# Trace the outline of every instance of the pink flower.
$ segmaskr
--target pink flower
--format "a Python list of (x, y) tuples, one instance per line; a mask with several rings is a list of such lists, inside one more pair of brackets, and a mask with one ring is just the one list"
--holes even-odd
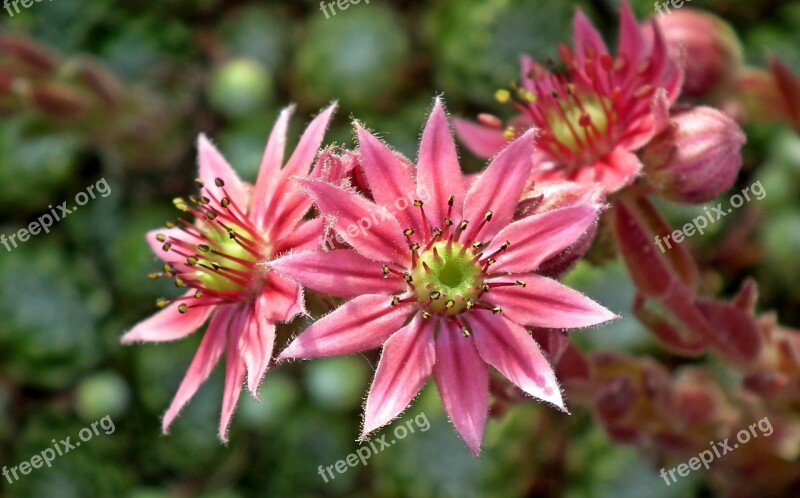
[(318, 246), (322, 228), (321, 220), (301, 221), (312, 205), (291, 177), (308, 174), (335, 106), (331, 105), (313, 120), (302, 136), (296, 149), (284, 166), (284, 152), (288, 122), (293, 110), (289, 107), (281, 113), (270, 135), (255, 186), (251, 188), (243, 183), (214, 146), (202, 134), (198, 140), (200, 193), (187, 202), (179, 198), (174, 201), (177, 209), (195, 216), (195, 224), (182, 219), (147, 234), (147, 239), (156, 255), (164, 261), (164, 272), (152, 275), (173, 279), (177, 287), (189, 289), (183, 296), (172, 300), (160, 299), (158, 305), (166, 308), (138, 324), (121, 338), (123, 343), (171, 341), (188, 336), (210, 318), (210, 322), (194, 358), (163, 420), (164, 432), (212, 371), (222, 355), (226, 353), (226, 371), (219, 434), (222, 441), (227, 441), (227, 428), (247, 374), (249, 391), (256, 397), (259, 383), (266, 371), (272, 355), (276, 323), (286, 321), (305, 311), (302, 290), (295, 282), (267, 271), (262, 263), (285, 252)]
[(616, 57), (610, 55), (600, 35), (581, 11), (577, 11), (574, 21), (574, 47), (559, 46), (560, 54), (567, 69), (567, 75), (550, 72), (527, 56), (522, 57), (522, 83), (510, 91), (502, 90), (497, 93), (498, 101), (510, 101), (521, 113), (505, 129), (498, 118), (482, 114), (479, 125), (459, 119), (455, 121), (456, 130), (469, 149), (479, 156), (488, 157), (494, 154), (509, 140), (520, 135), (526, 128), (535, 127), (538, 131), (538, 146), (533, 155), (534, 163), (533, 176), (535, 180), (567, 180), (583, 183), (601, 183), (608, 194), (632, 183), (640, 171), (640, 164), (634, 152), (647, 143), (662, 128), (668, 107), (677, 99), (683, 74), (676, 62), (669, 57), (663, 36), (656, 24), (648, 37), (637, 23), (628, 4), (623, 2), (621, 10), (621, 28), (619, 45)]
[(362, 438), (401, 414), (432, 373), (451, 421), (475, 454), (479, 452), (488, 408), (488, 363), (527, 393), (564, 409), (560, 389), (550, 364), (525, 327), (569, 328), (594, 325), (615, 318), (611, 312), (579, 293), (535, 272), (540, 263), (571, 245), (594, 224), (601, 206), (587, 203), (512, 220), (530, 172), (534, 133), (529, 130), (503, 150), (467, 190), (464, 184), (453, 139), (442, 104), (437, 100), (421, 138), (418, 166), (414, 167), (359, 125), (357, 129), (362, 166), (375, 203), (349, 189), (317, 180), (299, 179), (323, 216), (352, 249), (295, 252), (272, 261), (270, 267), (309, 288), (351, 300), (310, 326), (283, 351), (278, 359), (321, 357), (354, 353), (383, 345), (383, 351), (366, 404)]

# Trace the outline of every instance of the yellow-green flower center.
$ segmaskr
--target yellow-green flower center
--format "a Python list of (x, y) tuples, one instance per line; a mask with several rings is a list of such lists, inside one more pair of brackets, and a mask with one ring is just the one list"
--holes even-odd
[(433, 244), (430, 248), (420, 254), (416, 265), (411, 272), (415, 296), (421, 302), (427, 304), (427, 310), (431, 313), (443, 312), (448, 315), (455, 315), (472, 305), (480, 294), (483, 283), (483, 273), (478, 257), (471, 247), (458, 242), (447, 243), (446, 239)]

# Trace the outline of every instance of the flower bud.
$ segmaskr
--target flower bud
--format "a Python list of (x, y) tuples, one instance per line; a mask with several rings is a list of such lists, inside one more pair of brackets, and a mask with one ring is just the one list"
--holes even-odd
[(725, 21), (714, 15), (706, 12), (684, 8), (657, 19), (672, 57), (683, 62), (685, 77), (682, 94), (689, 97), (705, 97), (718, 90), (729, 81), (731, 76), (742, 64), (742, 46), (735, 32)]
[(682, 202), (695, 203), (707, 202), (727, 190), (733, 185), (742, 163), (741, 148), (747, 139), (738, 124), (722, 112), (708, 107), (697, 107), (672, 115), (669, 128), (652, 140), (643, 151), (641, 158), (645, 168), (645, 177), (651, 187), (668, 199)]

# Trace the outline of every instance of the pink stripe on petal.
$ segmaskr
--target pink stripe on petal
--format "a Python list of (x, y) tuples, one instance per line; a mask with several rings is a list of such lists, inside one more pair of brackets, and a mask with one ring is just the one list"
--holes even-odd
[(414, 304), (403, 304), (392, 307), (390, 297), (383, 295), (363, 295), (349, 301), (311, 325), (294, 340), (279, 356), (279, 360), (290, 358), (309, 358), (345, 355), (377, 348), (392, 334), (401, 328), (415, 309)]
[(209, 141), (205, 135), (201, 134), (198, 139), (198, 148), (199, 178), (203, 182), (205, 187), (214, 192), (218, 191), (215, 182), (217, 178), (223, 180), (225, 188), (232, 202), (241, 207), (248, 205), (248, 195), (244, 185), (237, 174), (231, 167), (226, 160), (213, 144)]
[(433, 372), (436, 383), (445, 408), (454, 426), (475, 455), (479, 454), (488, 412), (488, 370), (486, 364), (480, 356), (471, 337), (463, 337), (461, 330), (449, 321), (442, 321), (436, 340), (436, 361)]
[(494, 315), (489, 311), (474, 311), (469, 313), (468, 320), (478, 352), (483, 359), (528, 394), (548, 402), (565, 411), (560, 389), (557, 382), (554, 371), (537, 344), (523, 327), (499, 315)]
[(594, 204), (567, 207), (529, 216), (509, 225), (498, 233), (485, 251), (486, 254), (491, 254), (498, 250), (505, 241), (511, 242), (509, 248), (496, 256), (497, 263), (491, 268), (497, 272), (529, 272), (535, 270), (544, 261), (575, 243), (597, 218), (600, 206)]
[(361, 439), (365, 438), (368, 434), (385, 425), (395, 418), (403, 411), (422, 388), (431, 374), (435, 360), (434, 320), (420, 318), (419, 314), (406, 326), (396, 332), (385, 343), (373, 382), (366, 402), (364, 424)]
[(229, 325), (226, 356), (226, 371), (224, 384), (221, 414), (218, 435), (223, 444), (228, 442), (228, 427), (243, 387), (246, 369), (241, 357), (239, 347), (240, 338), (246, 317), (245, 311), (243, 310), (232, 318)]
[(453, 195), (456, 200), (452, 212), (452, 219), (460, 219), (465, 192), (461, 170), (452, 133), (441, 100), (437, 98), (428, 121), (423, 131), (419, 152), (417, 176), (417, 190), (419, 198), (425, 202), (424, 208), (431, 226), (438, 227), (443, 226), (443, 220), (447, 216), (449, 195)]
[(263, 229), (264, 225), (263, 221), (273, 195), (276, 185), (280, 178), (279, 174), (283, 164), (288, 123), (294, 110), (294, 106), (290, 106), (282, 110), (270, 134), (260, 165), (257, 180), (253, 191), (252, 210), (252, 220)]
[(219, 360), (226, 347), (227, 331), (232, 317), (240, 311), (234, 306), (224, 306), (217, 309), (201, 341), (197, 351), (178, 390), (162, 420), (162, 431), (167, 434), (169, 427), (185, 404), (191, 399), (201, 385), (208, 377)]
[(377, 204), (385, 206), (394, 213), (396, 218), (403, 228), (413, 228), (418, 231), (422, 228), (419, 208), (413, 207), (413, 202), (417, 196), (417, 189), (407, 164), (398, 154), (390, 149), (381, 141), (357, 124), (356, 125), (361, 156), (361, 165), (369, 184), (371, 193)]
[(275, 334), (275, 324), (266, 319), (264, 309), (270, 305), (268, 295), (262, 294), (248, 311), (247, 315), (243, 321), (242, 332), (239, 343), (240, 354), (247, 368), (248, 387), (254, 398), (258, 400), (258, 387), (267, 369), (273, 353)]
[(313, 199), (323, 217), (334, 219), (334, 227), (344, 240), (365, 257), (381, 262), (395, 262), (405, 265), (410, 263), (410, 252), (403, 234), (403, 229), (395, 217), (382, 206), (378, 205), (351, 191), (321, 181), (300, 179), (300, 182)]
[(405, 290), (406, 284), (403, 280), (395, 276), (386, 278), (383, 273), (381, 264), (365, 258), (352, 249), (341, 249), (330, 251), (308, 251), (290, 254), (272, 261), (268, 265), (277, 272), (295, 280), (305, 287), (324, 293), (347, 298), (355, 297), (365, 294), (399, 294)]
[(551, 279), (530, 273), (532, 274), (515, 274), (511, 276), (494, 279), (491, 282), (514, 282), (518, 280), (526, 283), (524, 288), (516, 285), (492, 288), (482, 299), (502, 308), (503, 315), (521, 325), (549, 328), (578, 328), (596, 325), (619, 317), (604, 307), (579, 292)]
[[(179, 313), (178, 306), (187, 301), (176, 301), (165, 308), (136, 325), (120, 339), (123, 344), (135, 342), (166, 342), (183, 338), (200, 328), (209, 316), (214, 308), (213, 306), (205, 306), (194, 308), (189, 308), (186, 313)], [(188, 297), (193, 296), (195, 291), (193, 290), (181, 297)]]
[(508, 142), (504, 137), (502, 129), (491, 128), (459, 118), (454, 118), (453, 123), (457, 136), (469, 151), (481, 158), (487, 159), (492, 157), (500, 151)]
[[(535, 132), (530, 130), (504, 148), (475, 182), (471, 185), (464, 202), (464, 217), (469, 223), (466, 233), (470, 237), (485, 241), (490, 238), (511, 221), (532, 169), (532, 158)], [(488, 211), (492, 211), (492, 218), (478, 233), (477, 230)]]

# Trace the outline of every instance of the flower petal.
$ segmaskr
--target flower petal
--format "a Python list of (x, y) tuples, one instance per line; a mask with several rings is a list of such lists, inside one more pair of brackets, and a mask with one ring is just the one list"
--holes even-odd
[[(395, 217), (403, 228), (413, 228), (418, 231), (422, 228), (419, 210), (411, 206), (417, 195), (417, 187), (413, 181), (412, 174), (404, 160), (381, 141), (357, 124), (356, 126), (361, 156), (361, 165), (369, 184), (371, 193), (377, 204), (385, 206), (390, 209), (394, 208)], [(405, 207), (401, 208), (400, 200)]]
[[(487, 240), (510, 222), (523, 192), (532, 168), (532, 158), (535, 133), (533, 129), (528, 131), (504, 148), (475, 182), (469, 187), (464, 204), (464, 217), (469, 223), (467, 231), (468, 236), (480, 240)], [(477, 230), (488, 211), (492, 211), (492, 219)]]
[(220, 358), (226, 346), (226, 337), (231, 319), (240, 311), (234, 306), (221, 306), (214, 315), (201, 341), (197, 351), (186, 373), (170, 406), (166, 412), (162, 421), (162, 431), (167, 434), (169, 427), (185, 404), (193, 397), (199, 387), (208, 377)]
[(290, 105), (282, 110), (272, 129), (261, 161), (255, 186), (253, 192), (251, 218), (258, 227), (264, 228), (264, 219), (276, 186), (280, 178), (280, 172), (283, 165), (288, 124), (295, 107)]
[(588, 59), (597, 58), (600, 54), (607, 53), (608, 51), (602, 37), (586, 16), (581, 9), (577, 9), (573, 22), (574, 46), (575, 55), (582, 66)]
[(460, 118), (453, 118), (453, 124), (458, 137), (468, 150), (479, 157), (487, 159), (492, 157), (505, 147), (508, 141), (504, 136), (502, 129), (491, 128)]
[(625, 57), (626, 63), (623, 72), (625, 79), (634, 73), (641, 59), (642, 50), (646, 47), (646, 42), (643, 35), (642, 30), (638, 23), (628, 2), (624, 0), (620, 6), (620, 31), (617, 54)]
[(239, 206), (248, 206), (248, 196), (244, 185), (236, 173), (217, 149), (207, 138), (204, 134), (200, 134), (198, 141), (198, 150), (199, 178), (207, 188), (213, 188), (217, 178), (223, 180), (227, 192), (232, 202)]
[(310, 250), (317, 249), (323, 246), (324, 219), (320, 218), (316, 218), (300, 223), (291, 234), (278, 241), (273, 253), (278, 255), (293, 250)]
[(410, 304), (391, 306), (391, 301), (386, 295), (371, 295), (367, 294), (350, 300), (329, 314), (315, 322), (297, 337), (279, 356), (279, 360), (290, 358), (314, 358), (350, 354), (379, 347), (392, 334), (402, 327), (415, 308)]
[(589, 204), (562, 208), (526, 217), (509, 225), (497, 234), (486, 250), (485, 254), (494, 254), (506, 241), (510, 242), (509, 248), (496, 256), (497, 263), (491, 268), (497, 272), (528, 272), (536, 269), (544, 261), (576, 242), (597, 218), (600, 206), (596, 204)]
[(222, 407), (218, 435), (223, 444), (228, 442), (228, 427), (242, 390), (246, 370), (240, 354), (239, 343), (246, 316), (246, 312), (242, 310), (232, 318), (229, 325), (226, 356), (226, 370), (223, 394)]
[(453, 136), (441, 100), (437, 98), (428, 121), (423, 131), (420, 144), (417, 175), (417, 191), (419, 198), (425, 202), (425, 209), (430, 225), (435, 227), (442, 226), (448, 211), (448, 199), (451, 194), (460, 201), (453, 204), (452, 213), (452, 218), (457, 220), (461, 218), (461, 207), (465, 194), (464, 183)]
[(432, 372), (435, 360), (434, 321), (417, 316), (409, 324), (396, 332), (385, 343), (373, 382), (366, 402), (364, 424), (361, 439), (365, 438), (368, 434), (390, 422), (403, 411), (422, 388)]
[[(135, 342), (165, 342), (184, 338), (201, 327), (213, 310), (214, 306), (189, 307), (185, 313), (179, 313), (178, 306), (186, 301), (177, 300), (170, 305), (136, 325), (120, 339), (123, 344)], [(181, 297), (192, 297), (195, 291), (193, 290)]]
[(172, 259), (168, 257), (168, 252), (163, 249), (165, 241), (158, 240), (159, 236), (163, 236), (168, 240), (172, 238), (185, 241), (192, 245), (203, 243), (201, 239), (195, 237), (185, 231), (175, 228), (159, 228), (147, 232), (145, 238), (156, 257), (166, 262)]
[(445, 408), (454, 426), (475, 455), (479, 454), (488, 412), (488, 396), (489, 386), (488, 368), (478, 353), (473, 339), (463, 337), (460, 329), (448, 321), (442, 321), (440, 330), (436, 338), (436, 361), (433, 372), (436, 383)]
[(523, 327), (499, 315), (494, 315), (488, 311), (475, 311), (468, 314), (468, 319), (477, 350), (483, 360), (491, 365), (525, 392), (535, 397), (553, 404), (560, 409), (566, 411), (554, 371), (537, 344)]
[(262, 291), (267, 297), (268, 305), (260, 309), (262, 313), (270, 322), (287, 322), (292, 320), (295, 316), (306, 313), (304, 302), (303, 289), (293, 280), (281, 277), (273, 273), (268, 273), (265, 278), (266, 281)]
[(630, 184), (634, 181), (642, 167), (640, 160), (635, 154), (620, 148), (616, 148), (596, 163), (595, 167), (597, 172), (597, 176), (596, 180), (603, 184), (604, 190), (608, 193), (615, 192)]
[(492, 288), (482, 299), (502, 308), (502, 314), (520, 325), (550, 328), (576, 328), (592, 326), (617, 318), (615, 314), (579, 292), (551, 279), (530, 273), (532, 274), (517, 274), (493, 279), (492, 282), (514, 282), (518, 280), (526, 283), (524, 288), (516, 285)]
[(262, 294), (256, 301), (253, 307), (248, 310), (247, 316), (243, 319), (242, 332), (239, 342), (239, 350), (243, 361), (247, 368), (248, 387), (254, 398), (258, 400), (258, 386), (267, 369), (273, 353), (275, 334), (275, 324), (266, 319), (265, 309), (270, 305), (269, 294)]
[(406, 287), (404, 280), (393, 276), (387, 279), (383, 273), (381, 264), (365, 258), (352, 249), (341, 249), (330, 251), (307, 251), (290, 254), (272, 261), (267, 264), (277, 272), (295, 280), (305, 287), (324, 293), (347, 298), (355, 297), (365, 294), (384, 294), (389, 295), (403, 292)]
[(365, 257), (378, 261), (406, 264), (410, 263), (410, 254), (403, 233), (403, 229), (396, 219), (386, 207), (375, 204), (355, 193), (338, 186), (315, 180), (298, 179), (314, 201), (323, 217), (334, 218), (334, 228), (344, 240)]

